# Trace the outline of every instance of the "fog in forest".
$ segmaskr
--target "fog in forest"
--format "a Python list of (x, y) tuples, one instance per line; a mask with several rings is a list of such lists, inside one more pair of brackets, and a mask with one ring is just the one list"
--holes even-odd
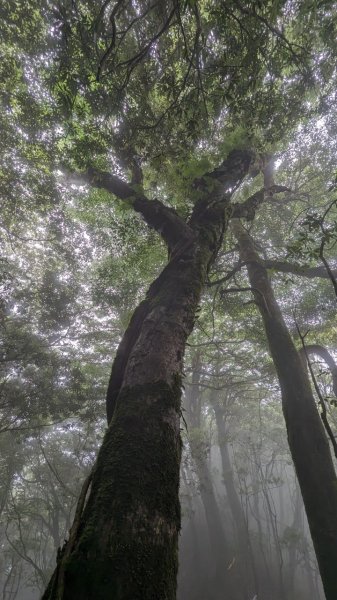
[[(232, 435), (227, 424), (227, 434), (219, 435), (215, 424), (210, 423), (206, 441), (200, 442), (192, 453), (190, 443), (186, 447), (181, 487), (183, 522), (180, 543), (180, 564), (178, 594), (179, 599), (201, 600), (206, 598), (217, 600), (225, 598), (226, 582), (226, 570), (234, 576), (235, 586), (239, 593), (234, 597), (245, 599), (305, 600), (310, 598), (320, 600), (324, 598), (320, 578), (299, 488), (289, 457), (285, 451), (286, 443), (283, 432), (278, 429), (253, 432), (248, 428)], [(207, 518), (207, 511), (213, 511), (213, 524)], [(282, 447), (276, 447), (282, 441)]]
[(0, 600), (337, 600), (337, 258), (337, 2), (321, 0), (1, 0), (0, 19)]
[[(301, 495), (287, 447), (287, 442), (279, 400), (269, 375), (263, 387), (256, 370), (250, 374), (246, 383), (242, 380), (228, 388), (228, 371), (220, 366), (214, 370), (202, 361), (203, 352), (197, 347), (189, 350), (190, 365), (187, 370), (181, 426), (183, 443), (180, 491), (182, 514), (182, 527), (179, 544), (178, 600), (220, 600), (227, 597), (243, 600), (324, 600), (322, 586), (308, 527)], [(2, 597), (7, 600), (36, 600), (43, 591), (47, 575), (55, 561), (56, 555), (69, 529), (81, 482), (93, 459), (93, 444), (97, 443), (89, 426), (82, 432), (73, 420), (61, 426), (55, 426), (52, 431), (39, 433), (34, 437), (4, 433), (2, 451), (7, 453), (8, 496), (2, 503), (1, 543), (3, 548), (1, 581)], [(318, 363), (321, 375), (326, 381), (326, 390), (330, 390), (329, 375), (322, 363)], [(235, 590), (232, 596), (226, 596), (230, 584)], [(270, 397), (262, 397), (269, 389)], [(14, 471), (10, 483), (10, 467)]]

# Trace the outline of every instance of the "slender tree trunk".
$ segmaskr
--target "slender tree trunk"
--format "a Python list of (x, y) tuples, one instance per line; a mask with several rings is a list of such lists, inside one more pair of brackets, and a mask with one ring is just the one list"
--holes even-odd
[(327, 439), (318, 413), (308, 377), (287, 328), (276, 300), (266, 271), (254, 246), (253, 241), (239, 221), (235, 220), (233, 224), (233, 230), (239, 243), (241, 260), (247, 264), (248, 272), (256, 303), (262, 315), (269, 346), (281, 386), (283, 411), (286, 423), (289, 444), (299, 482), (324, 588), (327, 600), (337, 600), (337, 480)]
[(265, 479), (261, 471), (262, 491), (265, 503), (265, 514), (267, 517), (267, 525), (269, 528), (269, 536), (270, 542), (272, 539), (274, 543), (275, 559), (275, 565), (277, 572), (277, 579), (278, 597), (282, 600), (286, 600), (283, 572), (283, 562), (282, 549), (280, 543), (276, 517), (273, 501), (268, 485), (266, 485)]
[(236, 565), (229, 571), (234, 556), (231, 554), (228, 542), (226, 538), (223, 520), (221, 517), (219, 506), (216, 498), (211, 475), (205, 457), (200, 456), (200, 447), (194, 448), (192, 442), (191, 450), (195, 465), (199, 484), (200, 494), (205, 513), (215, 570), (215, 581), (217, 589), (217, 595), (214, 591), (212, 597), (217, 598), (223, 598), (225, 592), (231, 591), (230, 598), (234, 599), (239, 597), (239, 591), (233, 583), (233, 577), (236, 571)]
[[(261, 486), (260, 475), (258, 467), (258, 457), (256, 449), (254, 446), (252, 450), (251, 475), (253, 498), (253, 506), (251, 511), (257, 526), (257, 537), (261, 560), (259, 561), (260, 587), (270, 593), (273, 591), (275, 586), (271, 571), (271, 553), (266, 544), (266, 540), (270, 537), (265, 535), (262, 526), (263, 519), (260, 508), (260, 488)], [(264, 573), (262, 571), (262, 579), (261, 576), (261, 570), (262, 564)], [(268, 527), (269, 523), (268, 520), (265, 520)]]
[(224, 419), (224, 409), (213, 400), (212, 404), (216, 419), (216, 423), (218, 431), (218, 441), (220, 449), (223, 479), (227, 495), (229, 505), (233, 518), (237, 534), (238, 548), (238, 561), (242, 579), (245, 584), (246, 597), (251, 598), (258, 593), (258, 586), (253, 556), (247, 523), (237, 491), (235, 486), (233, 472), (228, 449), (228, 445), (226, 440), (227, 434)]
[(279, 495), (279, 522), (281, 525), (281, 527), (283, 527), (285, 522), (285, 518), (284, 491), (284, 483), (282, 479), (282, 473), (280, 469), (279, 481), (281, 482), (278, 489)]
[(182, 479), (184, 481), (185, 495), (185, 499), (188, 509), (188, 517), (185, 524), (182, 528), (182, 533), (179, 544), (179, 554), (182, 559), (179, 566), (178, 585), (178, 598), (196, 600), (207, 596), (207, 591), (209, 588), (209, 573), (205, 573), (205, 564), (203, 561), (202, 545), (199, 538), (198, 531), (199, 524), (197, 515), (195, 515), (193, 498), (189, 489), (188, 479), (192, 479), (192, 473), (187, 465), (181, 469)]
[(189, 443), (194, 464), (199, 484), (200, 495), (204, 509), (215, 570), (214, 585), (217, 589), (209, 594), (210, 598), (218, 598), (217, 593), (223, 598), (223, 591), (231, 592), (230, 597), (234, 600), (239, 594), (238, 587), (233, 584), (233, 578), (236, 568), (228, 573), (228, 569), (233, 559), (225, 533), (224, 525), (216, 497), (208, 462), (209, 449), (203, 435), (201, 419), (201, 406), (202, 400), (199, 386), (201, 366), (200, 356), (197, 352), (192, 361), (192, 383), (187, 387), (185, 401)]
[(251, 158), (249, 153), (239, 151), (229, 155), (220, 168), (199, 181), (199, 199), (187, 224), (172, 210), (142, 196), (134, 198), (134, 192), (129, 186), (106, 173), (93, 175), (95, 185), (109, 190), (123, 198), (130, 198), (133, 206), (151, 226), (159, 230), (170, 248), (170, 261), (156, 281), (151, 286), (146, 299), (134, 313), (116, 356), (108, 391), (108, 417), (110, 424), (93, 470), (87, 502), (86, 497), (89, 479), (83, 489), (68, 542), (59, 553), (58, 565), (42, 599), (49, 600), (174, 600), (176, 596), (177, 546), (180, 523), (180, 509), (178, 496), (181, 449), (180, 428), (182, 366), (186, 340), (192, 329), (202, 290), (209, 267), (220, 248), (229, 213), (229, 204), (232, 191), (247, 172)]
[(302, 527), (302, 506), (303, 508), (302, 498), (299, 486), (297, 481), (295, 478), (295, 497), (294, 514), (290, 534), (291, 532), (290, 544), (288, 554), (287, 584), (287, 592), (290, 598), (295, 598), (295, 577), (297, 566), (297, 549), (299, 544)]
[(306, 365), (307, 362), (305, 353), (308, 355), (314, 355), (318, 356), (324, 360), (330, 371), (332, 379), (332, 385), (333, 393), (337, 399), (337, 365), (333, 357), (328, 350), (323, 345), (316, 344), (305, 345), (305, 352), (303, 348), (300, 349), (300, 353)]

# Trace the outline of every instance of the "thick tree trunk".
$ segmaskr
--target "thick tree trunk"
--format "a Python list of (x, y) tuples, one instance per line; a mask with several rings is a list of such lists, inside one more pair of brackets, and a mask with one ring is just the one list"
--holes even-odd
[(260, 259), (252, 240), (239, 221), (235, 220), (233, 224), (233, 230), (239, 243), (241, 260), (247, 264), (248, 272), (256, 302), (262, 315), (269, 346), (281, 386), (283, 411), (286, 423), (289, 444), (301, 490), (324, 588), (327, 600), (336, 600), (337, 593), (337, 480), (327, 439), (318, 413), (308, 377), (299, 354), (294, 345), (274, 296), (267, 272)]
[(94, 469), (90, 495), (80, 522), (71, 554), (61, 563), (64, 570), (62, 594), (57, 586), (46, 593), (45, 598), (78, 599), (150, 600), (175, 598), (177, 563), (177, 541), (180, 528), (180, 511), (178, 497), (181, 443), (180, 438), (180, 422), (181, 370), (186, 338), (192, 329), (194, 317), (206, 273), (205, 250), (194, 246), (183, 262), (179, 260), (162, 274), (158, 294), (153, 297), (150, 309), (142, 325), (141, 331), (129, 357), (115, 411)]
[[(250, 162), (250, 154), (239, 151), (230, 155), (219, 170), (200, 180), (199, 198), (187, 227), (173, 211), (156, 202), (152, 203), (141, 197), (131, 201), (152, 227), (159, 229), (160, 214), (164, 220), (163, 235), (169, 245), (171, 256), (170, 262), (150, 288), (147, 298), (136, 311), (119, 349), (109, 385), (108, 404), (110, 424), (93, 470), (88, 501), (84, 490), (68, 542), (60, 552), (57, 568), (44, 595), (43, 600), (174, 600), (176, 596), (177, 544), (180, 527), (180, 509), (178, 496), (181, 447), (180, 428), (182, 366), (186, 340), (191, 331), (208, 269), (217, 254), (227, 222), (231, 192), (246, 173)], [(129, 197), (131, 190), (107, 174), (101, 174), (94, 179), (96, 185), (110, 189), (121, 197)], [(179, 240), (180, 231), (187, 236)]]

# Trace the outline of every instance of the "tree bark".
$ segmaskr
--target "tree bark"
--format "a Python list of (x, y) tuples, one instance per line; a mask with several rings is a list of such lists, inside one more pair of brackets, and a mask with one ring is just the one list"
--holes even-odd
[[(180, 427), (182, 366), (186, 340), (192, 329), (201, 294), (209, 269), (221, 245), (223, 233), (227, 226), (231, 193), (247, 172), (251, 158), (249, 152), (237, 151), (229, 155), (214, 178), (209, 174), (197, 182), (199, 197), (188, 224), (170, 210), (163, 210), (161, 203), (155, 202), (153, 210), (161, 213), (161, 218), (165, 223), (164, 238), (170, 249), (170, 261), (156, 281), (152, 284), (146, 299), (136, 311), (117, 354), (118, 369), (114, 365), (109, 387), (108, 402), (110, 423), (93, 470), (89, 496), (73, 525), (68, 542), (59, 553), (58, 564), (42, 600), (172, 600), (176, 599), (177, 546), (180, 523), (180, 509), (178, 495), (181, 448)], [(141, 213), (150, 226), (160, 231), (160, 224), (151, 210), (151, 202), (141, 197), (135, 209)], [(114, 193), (135, 203), (130, 191), (113, 178)], [(107, 189), (112, 180), (94, 173), (93, 183)], [(177, 223), (183, 238), (177, 242), (175, 232), (170, 231)]]
[(335, 600), (337, 596), (337, 480), (327, 439), (316, 406), (308, 377), (300, 356), (295, 347), (274, 296), (267, 272), (256, 250), (252, 239), (237, 219), (232, 224), (233, 230), (239, 244), (241, 260), (247, 264), (248, 272), (256, 303), (261, 313), (270, 350), (280, 382), (283, 411), (285, 419), (289, 444), (302, 494), (325, 593), (327, 600)]

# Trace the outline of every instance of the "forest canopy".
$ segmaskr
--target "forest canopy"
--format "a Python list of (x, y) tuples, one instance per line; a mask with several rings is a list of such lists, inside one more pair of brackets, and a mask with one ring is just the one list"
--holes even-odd
[(0, 447), (1, 587), (5, 600), (55, 599), (174, 600), (267, 600), (336, 599), (337, 522), (336, 437), (337, 418), (336, 313), (337, 286), (336, 3), (330, 1), (104, 0), (4, 0), (1, 7), (0, 70), (1, 113), (0, 216), (1, 244), (0, 269)]

